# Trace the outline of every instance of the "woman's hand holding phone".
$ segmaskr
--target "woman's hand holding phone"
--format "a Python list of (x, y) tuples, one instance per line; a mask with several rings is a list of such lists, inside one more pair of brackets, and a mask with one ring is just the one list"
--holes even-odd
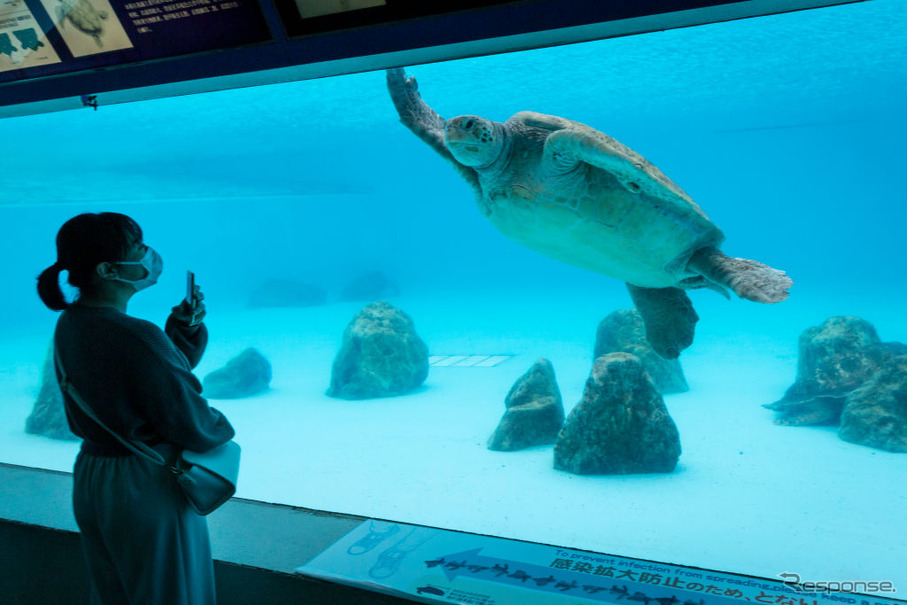
[(186, 293), (184, 299), (180, 304), (172, 308), (173, 316), (179, 321), (188, 326), (193, 327), (198, 325), (202, 322), (206, 312), (204, 301), (204, 295), (195, 281), (194, 273), (187, 271), (187, 280)]

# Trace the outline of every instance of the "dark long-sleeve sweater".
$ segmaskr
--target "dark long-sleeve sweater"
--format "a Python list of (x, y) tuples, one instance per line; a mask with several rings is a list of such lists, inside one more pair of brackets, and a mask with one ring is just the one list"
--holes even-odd
[[(129, 316), (113, 308), (74, 305), (60, 316), (56, 327), (55, 342), (70, 382), (99, 418), (110, 428), (128, 439), (153, 443), (168, 442), (195, 451), (206, 451), (231, 439), (235, 433), (228, 420), (202, 397), (200, 383), (191, 371), (201, 358), (207, 343), (207, 332), (205, 326), (187, 327), (169, 318), (164, 331), (150, 322)], [(85, 415), (68, 395), (63, 397), (71, 431), (84, 439), (83, 450), (88, 453), (111, 454), (128, 452), (115, 438)]]

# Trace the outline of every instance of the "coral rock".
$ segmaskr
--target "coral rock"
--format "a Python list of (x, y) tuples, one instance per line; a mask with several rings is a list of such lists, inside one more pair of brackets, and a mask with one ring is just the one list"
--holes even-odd
[(327, 392), (329, 396), (346, 399), (365, 399), (401, 395), (412, 391), (422, 385), (428, 374), (428, 348), (416, 332), (412, 319), (401, 310), (385, 302), (377, 302), (368, 305), (354, 317), (344, 332), (342, 346), (333, 363), (330, 387)]
[(548, 445), (554, 443), (564, 423), (565, 414), (553, 367), (547, 359), (541, 358), (512, 386), (505, 400), (506, 411), (493, 435), (489, 438), (488, 449), (499, 451), (512, 451), (540, 445)]
[(222, 368), (213, 371), (205, 376), (203, 380), (203, 395), (208, 398), (219, 399), (231, 399), (249, 397), (268, 390), (272, 374), (271, 364), (259, 351), (253, 348), (248, 348), (232, 359)]
[(838, 435), (843, 440), (893, 452), (907, 452), (907, 355), (901, 355), (890, 359), (886, 365), (867, 383), (850, 393), (846, 400), (842, 415)]
[(594, 359), (598, 359), (601, 355), (614, 352), (623, 352), (631, 354), (639, 358), (660, 393), (664, 394), (685, 392), (689, 390), (679, 359), (665, 359), (658, 355), (648, 343), (642, 318), (637, 309), (626, 309), (612, 312), (600, 322), (597, 330), (594, 348)]
[(39, 392), (31, 413), (27, 419), (25, 429), (27, 433), (44, 435), (51, 438), (63, 440), (78, 440), (77, 436), (73, 434), (69, 428), (65, 413), (62, 394), (58, 384), (54, 366), (53, 343), (51, 340), (42, 368)]
[(570, 413), (555, 446), (555, 468), (578, 474), (624, 474), (660, 472), (665, 473), (673, 471), (681, 452), (679, 433), (651, 379), (638, 358), (627, 353), (611, 353), (599, 357), (595, 362), (581, 400)]
[(891, 356), (889, 345), (882, 344), (874, 327), (868, 321), (855, 317), (840, 316), (829, 318), (820, 325), (809, 328), (802, 332), (799, 338), (799, 352), (797, 374), (795, 382), (780, 400), (763, 406), (778, 412), (777, 424), (797, 425), (816, 424), (834, 424), (838, 422), (847, 395), (861, 386), (875, 375), (886, 358)]

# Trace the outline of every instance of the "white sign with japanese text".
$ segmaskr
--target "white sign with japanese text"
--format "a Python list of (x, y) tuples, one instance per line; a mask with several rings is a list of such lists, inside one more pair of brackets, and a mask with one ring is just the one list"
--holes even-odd
[[(806, 592), (802, 587), (776, 580), (763, 579), (509, 540), (375, 520), (364, 522), (308, 563), (296, 569), (297, 573), (430, 603), (456, 603), (466, 605), (519, 605), (618, 603), (622, 605), (741, 605), (745, 603), (776, 605), (889, 605), (897, 600), (842, 592)], [(890, 592), (894, 587), (882, 586)]]

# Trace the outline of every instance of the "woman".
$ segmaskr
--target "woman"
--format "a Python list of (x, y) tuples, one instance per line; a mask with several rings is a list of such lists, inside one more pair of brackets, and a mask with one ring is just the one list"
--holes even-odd
[[(63, 367), (73, 386), (103, 424), (127, 439), (145, 442), (173, 462), (181, 448), (204, 452), (231, 439), (235, 433), (227, 419), (200, 395), (201, 385), (190, 370), (199, 362), (207, 342), (207, 330), (201, 320), (205, 313), (201, 292), (196, 288), (192, 301), (173, 308), (163, 331), (156, 325), (127, 315), (127, 304), (135, 293), (154, 284), (164, 266), (159, 255), (144, 243), (141, 228), (128, 216), (116, 213), (81, 214), (64, 223), (56, 237), (57, 261), (38, 277), (38, 294), (49, 309), (63, 312), (56, 325), (55, 344)], [(170, 470), (131, 453), (116, 438), (86, 415), (70, 397), (63, 398), (70, 429), (84, 440), (74, 466), (73, 507), (90, 573), (93, 605), (213, 605), (215, 601), (213, 566), (206, 520), (192, 512)], [(68, 282), (80, 290), (74, 302), (67, 303), (58, 282), (61, 271), (68, 271)]]

